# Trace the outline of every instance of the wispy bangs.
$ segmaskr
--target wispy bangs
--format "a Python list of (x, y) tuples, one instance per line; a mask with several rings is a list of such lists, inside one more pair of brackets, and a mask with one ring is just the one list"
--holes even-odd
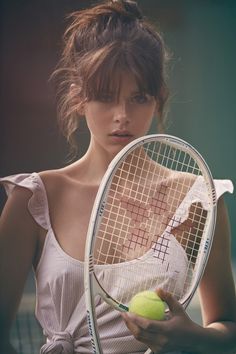
[(156, 67), (157, 61), (149, 56), (139, 48), (139, 53), (137, 53), (137, 48), (133, 48), (124, 42), (116, 42), (109, 46), (101, 48), (94, 53), (90, 53), (90, 58), (86, 57), (84, 61), (86, 68), (84, 67), (83, 63), (80, 63), (81, 75), (82, 80), (81, 85), (83, 95), (86, 100), (89, 101), (97, 99), (104, 93), (112, 93), (118, 100), (120, 93), (122, 73), (126, 72), (133, 75), (137, 83), (140, 93), (147, 93), (156, 98), (158, 98), (160, 88), (162, 84), (157, 74), (161, 69)]

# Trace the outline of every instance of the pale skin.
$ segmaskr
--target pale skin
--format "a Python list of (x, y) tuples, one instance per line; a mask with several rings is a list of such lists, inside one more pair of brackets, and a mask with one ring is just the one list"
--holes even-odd
[[(119, 152), (121, 148), (134, 139), (147, 133), (154, 115), (158, 108), (158, 104), (153, 97), (141, 94), (133, 77), (126, 73), (122, 77), (122, 82), (119, 99), (115, 100), (112, 94), (106, 94), (98, 101), (91, 101), (86, 103), (82, 112), (86, 118), (91, 135), (91, 141), (87, 152), (84, 157), (63, 169), (43, 172), (40, 175), (45, 185), (47, 193), (51, 223), (59, 244), (68, 255), (83, 262), (87, 228), (94, 199), (101, 180), (111, 159)], [(189, 319), (181, 306), (169, 295), (159, 291), (160, 295), (168, 304), (171, 310), (172, 318), (164, 322), (151, 321), (129, 314), (123, 316), (128, 327), (137, 339), (145, 343), (156, 353), (164, 353), (177, 348), (188, 350), (193, 353), (225, 353), (228, 347), (232, 352), (235, 342), (234, 336), (236, 332), (236, 301), (230, 261), (230, 248), (228, 218), (225, 206), (222, 199), (219, 203), (219, 209), (216, 235), (210, 259), (200, 287), (200, 294), (205, 328), (198, 326)], [(6, 354), (12, 354), (16, 351), (10, 346), (8, 338), (11, 324), (14, 318), (22, 293), (26, 278), (32, 264), (36, 268), (41, 254), (47, 231), (37, 225), (29, 213), (27, 206), (31, 193), (23, 188), (17, 188), (7, 202), (0, 220), (0, 283), (8, 285), (0, 287), (0, 320), (1, 330), (0, 349)]]

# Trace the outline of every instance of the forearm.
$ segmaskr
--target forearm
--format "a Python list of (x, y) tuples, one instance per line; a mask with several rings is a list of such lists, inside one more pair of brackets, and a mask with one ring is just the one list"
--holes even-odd
[(213, 323), (204, 328), (199, 326), (196, 331), (193, 342), (196, 349), (197, 349), (197, 353), (202, 354), (214, 353), (215, 354), (234, 354), (236, 351), (236, 323), (227, 321), (225, 322), (219, 322)]

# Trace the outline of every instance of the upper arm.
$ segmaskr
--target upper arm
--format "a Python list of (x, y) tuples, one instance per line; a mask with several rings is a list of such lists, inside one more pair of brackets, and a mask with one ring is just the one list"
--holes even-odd
[(32, 193), (24, 188), (16, 187), (7, 201), (0, 218), (0, 304), (0, 318), (1, 336), (8, 334), (9, 329), (15, 315), (23, 290), (26, 279), (31, 266), (36, 249), (37, 241), (38, 227), (36, 223), (33, 219), (28, 210), (28, 202), (32, 194)]
[(221, 197), (218, 202), (216, 228), (211, 251), (204, 275), (200, 284), (200, 298), (204, 323), (207, 325), (216, 321), (236, 321), (236, 305), (235, 288), (232, 271), (231, 260), (230, 229), (227, 209), (224, 202), (223, 197)]

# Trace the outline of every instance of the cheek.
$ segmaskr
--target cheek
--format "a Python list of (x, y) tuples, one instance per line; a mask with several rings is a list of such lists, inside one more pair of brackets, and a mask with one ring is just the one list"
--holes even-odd
[(109, 112), (106, 108), (106, 111), (99, 106), (95, 105), (89, 105), (85, 110), (85, 117), (87, 124), (88, 129), (89, 129), (91, 134), (99, 136), (102, 132), (103, 134), (104, 129), (108, 124), (110, 120)]
[(106, 120), (109, 119), (109, 111), (107, 106), (91, 102), (85, 106), (85, 116), (88, 121), (92, 121), (101, 122)]

